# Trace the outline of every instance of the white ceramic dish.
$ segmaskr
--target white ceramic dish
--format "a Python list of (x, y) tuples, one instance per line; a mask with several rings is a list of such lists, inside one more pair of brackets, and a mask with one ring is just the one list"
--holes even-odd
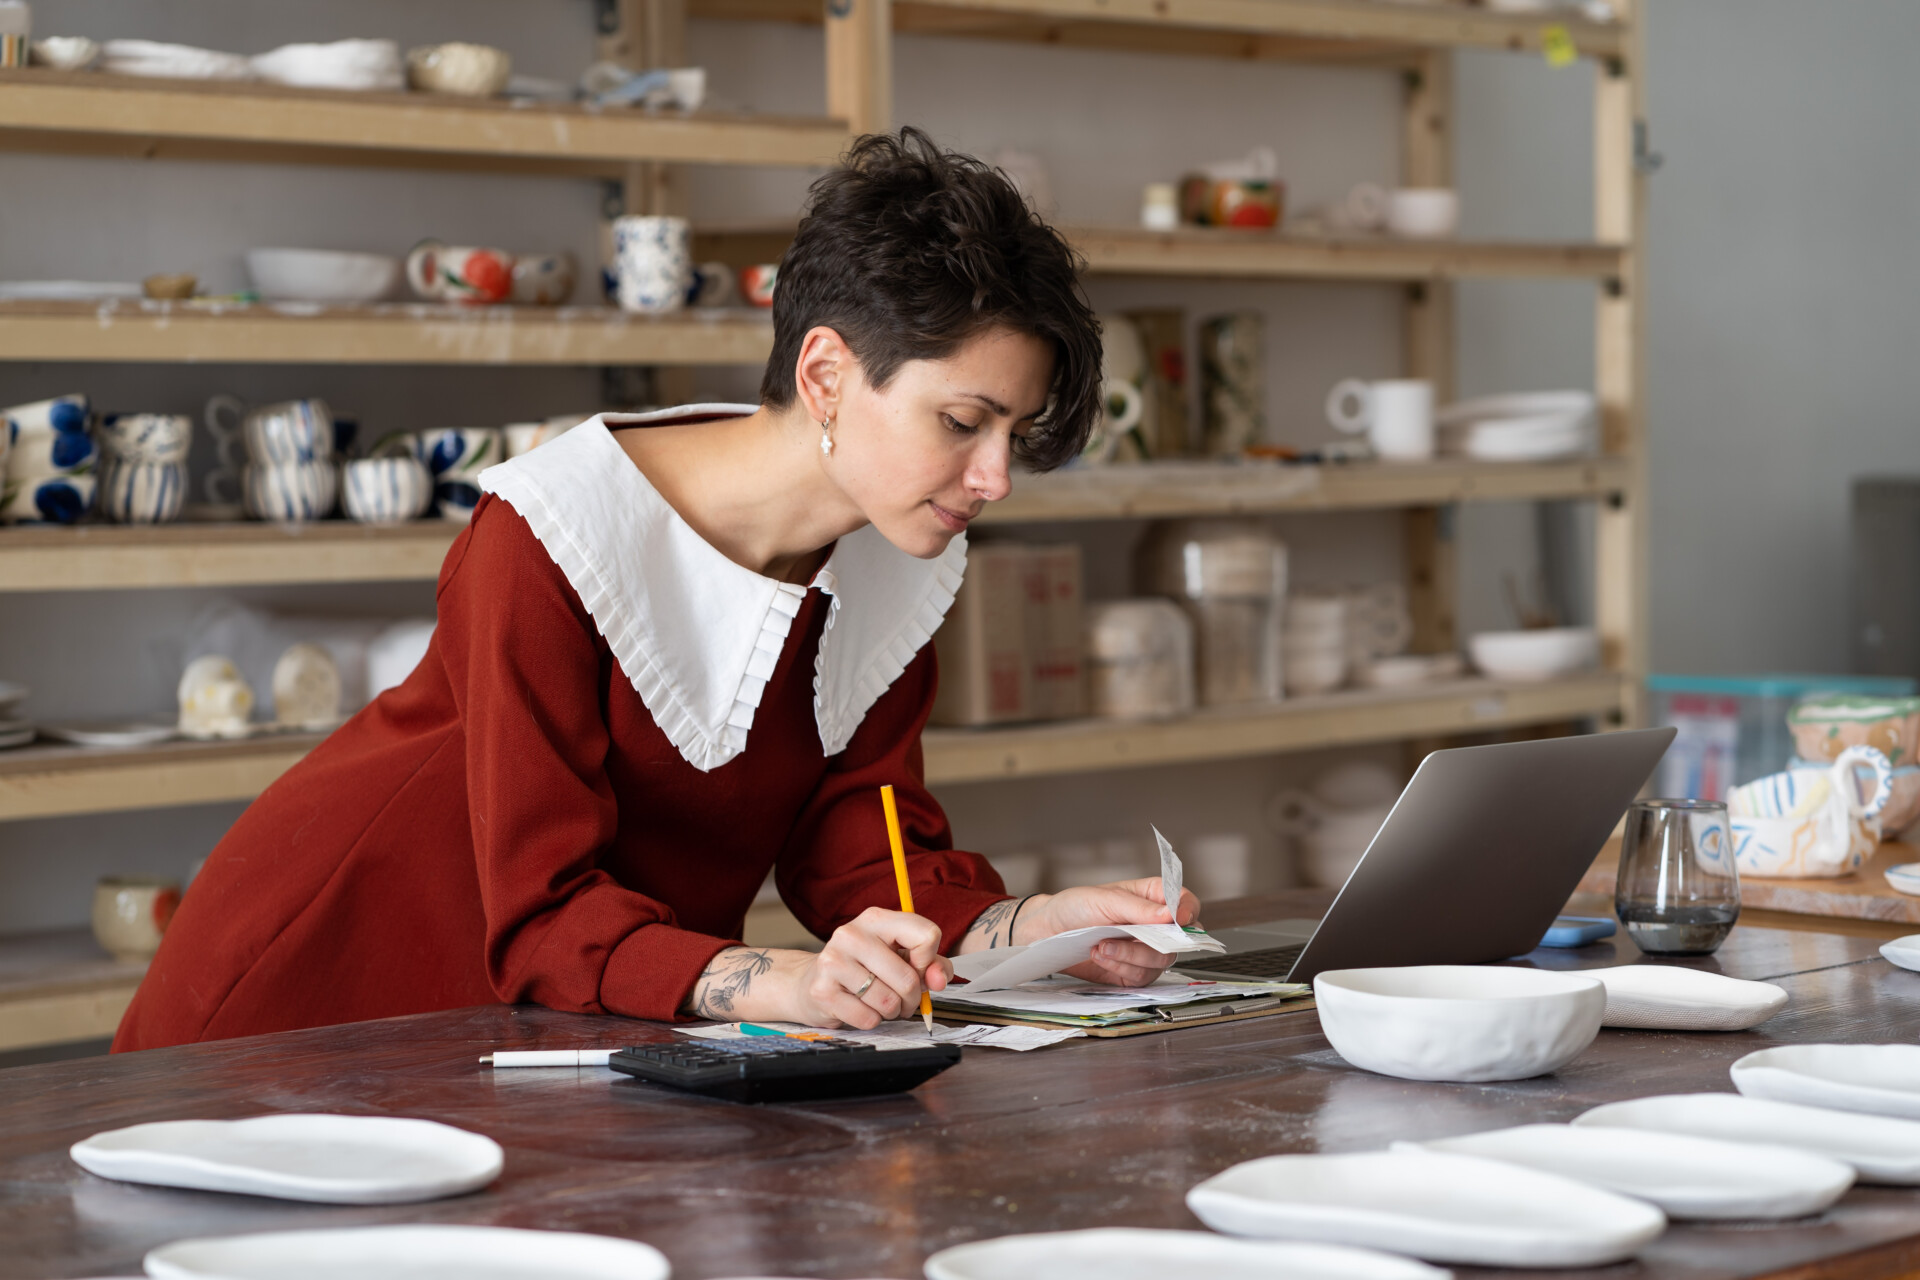
[(1909, 970), (1920, 971), (1920, 933), (1889, 941), (1879, 949), (1882, 956), (1898, 967)]
[(1171, 1275), (1205, 1275), (1210, 1280), (1269, 1280), (1280, 1275), (1292, 1280), (1447, 1280), (1450, 1272), (1375, 1251), (1314, 1244), (1275, 1243), (1228, 1239), (1199, 1232), (1126, 1228), (1109, 1228), (1007, 1236), (957, 1246), (934, 1253), (924, 1264), (927, 1280), (1162, 1280)]
[(1598, 1034), (1606, 1003), (1605, 990), (1597, 980), (1577, 974), (1495, 966), (1413, 966), (1322, 972), (1313, 982), (1322, 1030), (1338, 1053), (1356, 1066), (1390, 1076), (1421, 1080), (1476, 1081), (1519, 1079), (1552, 1072), (1582, 1052)]
[(91, 1173), (115, 1180), (341, 1204), (406, 1203), (457, 1195), (485, 1186), (499, 1175), (504, 1161), (501, 1148), (489, 1138), (435, 1122), (401, 1118), (292, 1113), (229, 1121), (191, 1120), (143, 1124), (93, 1135), (70, 1148), (72, 1158)]
[(140, 722), (129, 721), (47, 725), (41, 726), (41, 733), (50, 740), (84, 746), (102, 748), (127, 748), (153, 745), (179, 737), (177, 724), (168, 723)]
[(255, 287), (266, 301), (305, 301), (337, 305), (363, 305), (391, 297), (401, 281), (402, 263), (398, 258), (385, 255), (312, 249), (256, 248), (246, 254), (247, 268)]
[(1592, 394), (1582, 391), (1555, 391), (1551, 392), (1516, 393), (1480, 397), (1448, 405), (1435, 412), (1435, 424), (1441, 428), (1453, 428), (1481, 422), (1516, 420), (1537, 421), (1589, 417), (1597, 411), (1597, 401)]
[(112, 39), (102, 45), (101, 67), (107, 73), (164, 78), (227, 80), (248, 80), (254, 77), (251, 60), (243, 55), (177, 44), (134, 39)]
[(577, 1233), (456, 1225), (397, 1225), (323, 1230), (291, 1231), (177, 1241), (149, 1252), (143, 1261), (147, 1276), (160, 1280), (316, 1280), (349, 1275), (355, 1280), (427, 1280), (455, 1276), (501, 1280), (667, 1280), (671, 1266), (660, 1251), (645, 1243)]
[(1229, 1234), (1360, 1245), (1437, 1261), (1493, 1266), (1601, 1266), (1629, 1257), (1664, 1230), (1665, 1215), (1650, 1205), (1551, 1174), (1474, 1157), (1423, 1151), (1395, 1151), (1357, 1154), (1276, 1156), (1242, 1163), (1194, 1187), (1187, 1195), (1188, 1205), (1205, 1224)]
[(1639, 964), (1579, 971), (1602, 982), (1608, 993), (1603, 1026), (1622, 1028), (1716, 1031), (1744, 1030), (1769, 1019), (1789, 1003), (1788, 992), (1773, 984), (1733, 979), (1723, 975), (1667, 965)]
[(1422, 1143), (1394, 1143), (1392, 1150), (1419, 1149), (1497, 1160), (1559, 1175), (1653, 1203), (1674, 1219), (1781, 1219), (1820, 1212), (1839, 1198), (1856, 1181), (1852, 1167), (1830, 1158), (1784, 1147), (1755, 1146), (1694, 1136), (1541, 1123)]
[(1920, 1123), (1825, 1109), (1725, 1093), (1698, 1093), (1658, 1096), (1604, 1105), (1578, 1116), (1572, 1123), (1694, 1135), (1731, 1141), (1785, 1146), (1831, 1157), (1853, 1166), (1861, 1181), (1899, 1185), (1920, 1185)]
[(144, 296), (142, 286), (136, 282), (100, 282), (69, 280), (34, 280), (30, 281), (0, 281), (0, 301), (69, 301), (90, 302), (140, 299)]
[(0, 732), (0, 750), (9, 749), (30, 745), (36, 739), (36, 730), (32, 725)]
[(1898, 892), (1909, 895), (1920, 896), (1920, 862), (1889, 867), (1884, 873), (1887, 883)]
[(1550, 628), (1546, 629), (1478, 633), (1469, 640), (1469, 653), (1476, 667), (1491, 678), (1521, 681), (1542, 680), (1591, 668), (1600, 655), (1598, 633), (1588, 628)]
[(31, 42), (31, 60), (34, 65), (69, 71), (86, 69), (100, 57), (100, 45), (90, 38), (71, 36), (51, 36)]
[(1746, 1055), (1731, 1065), (1734, 1086), (1746, 1096), (1920, 1121), (1920, 1044), (1800, 1044), (1778, 1046)]
[(0, 716), (11, 717), (18, 706), (31, 692), (26, 686), (6, 681), (0, 681)]
[(384, 39), (348, 39), (325, 43), (298, 43), (285, 45), (252, 58), (252, 67), (260, 79), (275, 83), (300, 87), (364, 91), (403, 91), (406, 86), (405, 69), (397, 43)]

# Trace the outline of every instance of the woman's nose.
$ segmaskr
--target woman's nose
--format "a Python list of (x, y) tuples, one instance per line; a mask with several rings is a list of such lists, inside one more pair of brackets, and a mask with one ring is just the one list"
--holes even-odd
[(965, 479), (969, 489), (984, 501), (997, 501), (1007, 496), (1011, 489), (1010, 467), (1011, 453), (1009, 439), (994, 439), (983, 443), (971, 462)]

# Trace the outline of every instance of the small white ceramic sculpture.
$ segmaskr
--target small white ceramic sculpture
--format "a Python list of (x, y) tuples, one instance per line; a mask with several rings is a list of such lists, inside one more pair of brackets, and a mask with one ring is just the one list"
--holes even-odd
[(208, 655), (193, 660), (182, 675), (178, 688), (181, 734), (194, 739), (239, 738), (247, 736), (255, 698), (254, 693), (231, 659), (217, 655)]

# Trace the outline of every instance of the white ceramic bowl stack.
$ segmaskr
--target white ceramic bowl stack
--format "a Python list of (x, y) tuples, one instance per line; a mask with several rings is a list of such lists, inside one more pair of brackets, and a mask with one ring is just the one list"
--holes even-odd
[(1295, 593), (1286, 600), (1281, 644), (1284, 688), (1288, 696), (1322, 693), (1339, 688), (1347, 678), (1350, 658), (1348, 620), (1349, 602), (1342, 593), (1305, 591)]
[(1599, 657), (1599, 636), (1590, 628), (1564, 627), (1475, 634), (1469, 641), (1469, 653), (1476, 668), (1494, 679), (1535, 682), (1549, 680), (1593, 668)]
[(1588, 455), (1597, 449), (1597, 401), (1585, 391), (1561, 391), (1488, 396), (1444, 407), (1434, 416), (1442, 453), (1488, 461), (1541, 461)]
[(1326, 971), (1312, 981), (1323, 1033), (1345, 1060), (1367, 1070), (1404, 1079), (1467, 1082), (1522, 1079), (1555, 1071), (1587, 1048), (1600, 1031), (1607, 1002), (1606, 987), (1590, 976), (1515, 967), (1438, 965)]

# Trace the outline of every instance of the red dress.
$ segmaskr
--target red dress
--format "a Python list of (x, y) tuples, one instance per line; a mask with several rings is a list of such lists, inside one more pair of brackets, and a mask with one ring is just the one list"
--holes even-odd
[(813, 659), (828, 609), (819, 590), (808, 591), (767, 681), (744, 751), (708, 772), (692, 766), (661, 732), (573, 587), (513, 505), (488, 495), (450, 551), (438, 580), (438, 626), (423, 662), (266, 790), (217, 846), (184, 899), (113, 1043), (116, 1052), (496, 1002), (531, 1001), (556, 1009), (672, 1020), (711, 956), (738, 941), (746, 911), (770, 868), (797, 918), (822, 937), (869, 906), (898, 907), (877, 787), (894, 784), (909, 850), (915, 908), (940, 926), (949, 951), (984, 908), (1007, 895), (984, 858), (952, 850), (945, 817), (924, 786), (919, 737), (936, 689), (932, 645), (925, 644), (868, 710), (843, 751), (827, 757), (815, 719)]

